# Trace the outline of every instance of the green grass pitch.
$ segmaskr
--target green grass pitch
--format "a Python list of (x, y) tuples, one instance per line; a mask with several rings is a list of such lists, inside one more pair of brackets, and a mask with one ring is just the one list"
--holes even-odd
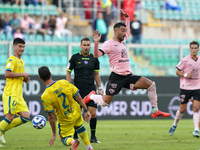
[[(168, 133), (169, 129), (173, 123), (173, 119), (168, 119), (136, 120), (125, 120), (107, 121), (99, 120), (97, 126), (97, 133), (96, 133), (98, 140), (102, 143), (98, 144), (92, 144), (94, 150), (200, 150), (200, 139), (192, 137), (193, 127), (193, 122), (192, 118), (190, 119), (182, 119), (179, 123), (174, 135), (170, 136)], [(6, 144), (1, 143), (0, 148), (2, 150), (47, 150), (65, 150), (70, 148), (62, 144), (58, 135), (54, 144), (51, 148), (48, 143), (50, 139), (52, 134), (50, 126), (48, 121), (45, 128), (41, 129), (37, 129), (33, 128), (31, 122), (18, 127), (12, 129), (7, 132), (5, 136)], [(89, 123), (84, 122), (86, 129), (90, 138)], [(78, 150), (84, 150), (86, 149), (82, 140)]]

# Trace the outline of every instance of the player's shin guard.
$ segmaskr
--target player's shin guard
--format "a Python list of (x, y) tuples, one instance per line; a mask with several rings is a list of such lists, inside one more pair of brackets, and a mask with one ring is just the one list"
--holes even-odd
[(103, 106), (104, 107), (110, 105), (106, 103), (105, 104), (104, 100), (103, 100), (101, 95), (93, 95), (93, 99), (92, 97), (93, 101), (94, 101), (101, 106)]
[(6, 127), (5, 131), (6, 131), (14, 127), (16, 127), (22, 124), (27, 122), (28, 120), (29, 122), (29, 119), (24, 117), (20, 117), (13, 119), (13, 121)]
[(156, 86), (154, 81), (151, 86), (147, 89), (148, 91), (148, 96), (152, 107), (157, 107), (157, 99)]
[(6, 118), (4, 118), (0, 123), (0, 134), (1, 136), (2, 132), (4, 132), (8, 125), (9, 126), (11, 123), (11, 121)]
[(81, 138), (86, 146), (90, 144), (90, 142), (85, 128), (82, 124), (80, 127), (75, 128), (75, 129), (77, 133)]
[(72, 141), (75, 140), (71, 137), (66, 137), (62, 139), (62, 143), (66, 146), (72, 145)]

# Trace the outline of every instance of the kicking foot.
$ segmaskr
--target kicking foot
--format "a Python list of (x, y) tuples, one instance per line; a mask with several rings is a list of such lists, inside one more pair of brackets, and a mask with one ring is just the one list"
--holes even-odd
[(79, 147), (80, 141), (81, 140), (77, 139), (74, 141), (73, 142), (70, 149), (68, 150), (77, 150), (78, 145)]
[(166, 113), (159, 110), (158, 111), (158, 112), (154, 114), (153, 111), (151, 115), (153, 118), (162, 117), (169, 117), (170, 115), (170, 113)]
[(83, 100), (86, 104), (91, 100), (90, 97), (92, 94), (96, 94), (96, 92), (95, 91), (91, 91), (90, 93), (83, 98)]
[(172, 125), (169, 131), (169, 134), (172, 136), (173, 135), (176, 128), (176, 126)]

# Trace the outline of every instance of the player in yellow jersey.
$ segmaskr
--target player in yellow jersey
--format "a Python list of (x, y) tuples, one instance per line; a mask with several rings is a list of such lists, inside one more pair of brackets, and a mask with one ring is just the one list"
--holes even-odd
[[(23, 82), (28, 83), (30, 79), (29, 74), (24, 72), (25, 70), (25, 64), (21, 57), (25, 49), (25, 42), (23, 39), (19, 38), (15, 38), (13, 42), (14, 54), (7, 59), (6, 68), (5, 67), (6, 86), (5, 86), (2, 98), (3, 100), (4, 113), (5, 117), (0, 123), (0, 140), (4, 143), (5, 143), (4, 134), (5, 132), (13, 127), (15, 127), (25, 123), (29, 120), (29, 111), (27, 106), (26, 103), (23, 98), (22, 91)], [(15, 115), (19, 115), (21, 116), (14, 119)]]
[(71, 83), (66, 80), (60, 80), (56, 81), (52, 80), (51, 75), (51, 73), (48, 67), (44, 66), (43, 66), (38, 69), (39, 77), (42, 80), (46, 86), (46, 88), (44, 92), (41, 97), (42, 103), (43, 103), (45, 112), (48, 112), (48, 119), (50, 123), (52, 130), (53, 134), (49, 142), (50, 146), (53, 145), (56, 138), (56, 124), (55, 115), (56, 113), (60, 138), (62, 142), (65, 146), (71, 146), (70, 150), (76, 150), (80, 142), (79, 139), (74, 140), (72, 137), (75, 131), (76, 129), (76, 131), (82, 139), (85, 145), (87, 150), (93, 150), (92, 146), (91, 145), (85, 128), (83, 125), (83, 118), (81, 114), (81, 109), (79, 105), (80, 104), (84, 111), (84, 116), (86, 121), (89, 122), (91, 118), (91, 116), (86, 106), (79, 93), (79, 90)]

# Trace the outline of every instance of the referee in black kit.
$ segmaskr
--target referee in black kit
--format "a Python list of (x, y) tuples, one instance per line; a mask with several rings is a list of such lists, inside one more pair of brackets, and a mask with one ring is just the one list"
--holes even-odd
[[(99, 68), (100, 65), (98, 59), (93, 57), (93, 56), (94, 55), (89, 52), (91, 47), (91, 42), (89, 38), (86, 37), (81, 40), (81, 45), (80, 43), (81, 50), (80, 52), (73, 55), (72, 56), (69, 61), (67, 67), (67, 72), (66, 79), (70, 82), (72, 82), (71, 75), (72, 70), (74, 69), (74, 76), (75, 74), (74, 81), (74, 85), (80, 90), (79, 92), (82, 98), (89, 94), (92, 90), (96, 91), (96, 88), (94, 84), (94, 80), (95, 80), (98, 87), (98, 91), (97, 94), (101, 94), (102, 95), (101, 85), (101, 81), (99, 73), (100, 67)], [(90, 102), (86, 104), (91, 115), (90, 125), (91, 131), (91, 138), (90, 142), (93, 143), (100, 143), (97, 139), (95, 135), (96, 129), (97, 120), (96, 115), (96, 111), (97, 105), (94, 101), (90, 101)], [(78, 138), (77, 134), (75, 131), (74, 138), (76, 139)]]

